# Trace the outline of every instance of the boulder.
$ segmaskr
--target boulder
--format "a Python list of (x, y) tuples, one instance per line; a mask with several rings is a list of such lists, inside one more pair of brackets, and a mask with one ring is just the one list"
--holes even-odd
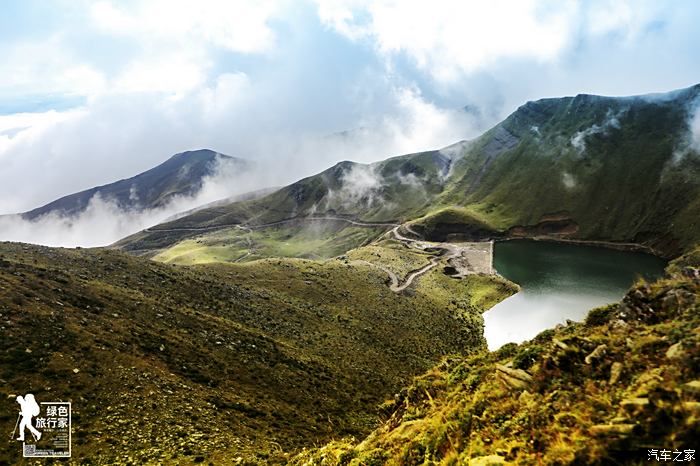
[(589, 355), (585, 357), (585, 362), (586, 364), (590, 364), (595, 360), (602, 358), (605, 354), (607, 350), (607, 345), (603, 344), (602, 344), (598, 346), (597, 346)]
[(684, 353), (682, 342), (678, 342), (670, 346), (666, 352), (666, 357), (669, 359), (678, 359), (682, 357)]
[(568, 345), (561, 341), (555, 338), (552, 339), (552, 340), (555, 345), (563, 350), (567, 350), (569, 347)]
[(483, 456), (472, 458), (469, 462), (470, 465), (475, 466), (486, 466), (501, 465), (505, 464), (505, 458), (501, 456), (497, 455), (490, 455), (486, 456)]
[(631, 413), (643, 410), (649, 405), (649, 398), (635, 397), (631, 398), (625, 399), (620, 402), (620, 406), (627, 411)]
[(498, 378), (510, 387), (518, 389), (526, 388), (532, 380), (532, 376), (522, 369), (514, 369), (500, 364), (496, 364), (497, 374)]
[(616, 383), (619, 379), (622, 373), (623, 367), (622, 363), (618, 362), (614, 362), (611, 367), (610, 372), (609, 384), (612, 385)]
[(607, 424), (603, 425), (595, 425), (590, 428), (590, 433), (595, 436), (614, 437), (627, 436), (633, 433), (636, 426), (635, 424)]
[(689, 401), (687, 402), (683, 402), (682, 405), (683, 410), (684, 410), (696, 416), (700, 416), (700, 402)]
[(683, 391), (697, 395), (700, 394), (700, 380), (696, 380), (689, 382), (682, 385), (681, 388)]

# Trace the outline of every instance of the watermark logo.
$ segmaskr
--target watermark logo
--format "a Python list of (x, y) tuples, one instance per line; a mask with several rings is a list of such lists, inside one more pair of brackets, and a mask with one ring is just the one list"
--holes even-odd
[(23, 457), (71, 457), (71, 403), (62, 401), (37, 403), (33, 394), (27, 394), (23, 396), (19, 396), (15, 399), (19, 405), (19, 411), (12, 438), (17, 434), (16, 440), (23, 443)]
[(674, 449), (648, 449), (648, 461), (663, 462), (693, 462), (695, 459), (695, 449), (690, 449), (680, 450)]

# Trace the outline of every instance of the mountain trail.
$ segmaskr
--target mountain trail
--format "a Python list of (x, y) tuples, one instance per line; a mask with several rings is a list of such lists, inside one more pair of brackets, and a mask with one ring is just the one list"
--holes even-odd
[[(452, 276), (456, 278), (462, 278), (471, 273), (493, 273), (492, 262), (493, 242), (489, 242), (487, 251), (480, 251), (470, 245), (464, 246), (451, 243), (440, 243), (424, 241), (406, 237), (399, 232), (399, 228), (403, 228), (412, 234), (419, 237), (418, 233), (411, 229), (410, 225), (405, 224), (395, 226), (391, 231), (392, 237), (408, 246), (421, 250), (432, 249), (441, 250), (439, 254), (431, 257), (428, 264), (409, 273), (402, 284), (394, 272), (380, 265), (363, 260), (357, 260), (352, 262), (371, 266), (380, 269), (389, 275), (391, 282), (389, 286), (392, 291), (398, 293), (410, 286), (415, 280), (437, 266), (444, 259), (451, 264), (455, 260), (460, 259), (466, 263), (455, 267), (455, 272)], [(488, 254), (488, 259), (485, 264), (479, 264), (476, 258), (484, 253)]]
[[(187, 228), (188, 227), (167, 229), (151, 228), (143, 230), (148, 232), (209, 231), (228, 228), (236, 228), (250, 233), (255, 230), (296, 222), (319, 221), (340, 221), (362, 227), (393, 227), (390, 231), (393, 238), (411, 248), (422, 250), (437, 250), (438, 254), (430, 258), (428, 264), (409, 273), (403, 283), (394, 272), (383, 266), (362, 260), (356, 260), (351, 263), (368, 265), (383, 271), (388, 274), (391, 281), (389, 286), (392, 291), (398, 293), (406, 289), (418, 278), (437, 266), (443, 258), (454, 265), (455, 273), (451, 275), (456, 278), (461, 278), (471, 273), (493, 273), (491, 264), (492, 250), (492, 243), (488, 251), (479, 251), (473, 247), (444, 242), (432, 242), (406, 237), (398, 229), (403, 228), (412, 235), (420, 238), (420, 234), (413, 230), (410, 225), (391, 222), (365, 222), (337, 216), (319, 216), (317, 217), (296, 217), (258, 225), (250, 225), (235, 223), (212, 226)], [(249, 251), (234, 262), (240, 262), (254, 253), (254, 244), (248, 236), (246, 242), (249, 247)], [(485, 253), (489, 255), (487, 266), (483, 265), (484, 260), (477, 260), (479, 255)]]

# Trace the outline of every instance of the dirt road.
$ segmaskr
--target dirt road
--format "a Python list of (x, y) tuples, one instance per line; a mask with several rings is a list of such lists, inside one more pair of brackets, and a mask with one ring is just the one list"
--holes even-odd
[[(443, 259), (455, 268), (454, 277), (460, 278), (471, 273), (493, 273), (491, 264), (492, 248), (492, 242), (487, 243), (464, 243), (460, 244), (437, 242), (430, 242), (407, 237), (400, 233), (399, 228), (403, 228), (415, 236), (421, 236), (408, 225), (397, 225), (390, 231), (393, 238), (405, 244), (409, 247), (424, 250), (428, 249), (442, 251), (429, 259), (429, 263), (421, 268), (411, 271), (407, 276), (403, 284), (394, 272), (383, 266), (363, 260), (352, 261), (380, 269), (389, 275), (391, 282), (389, 286), (393, 292), (400, 292), (407, 288), (418, 278), (440, 264)], [(474, 256), (482, 260), (480, 264)], [(483, 247), (474, 247), (478, 244)], [(459, 259), (462, 263), (456, 263)], [(479, 257), (485, 255), (489, 257)]]
[[(402, 227), (411, 234), (420, 237), (408, 224), (399, 224), (391, 222), (365, 222), (342, 217), (328, 216), (321, 216), (317, 217), (295, 217), (265, 224), (251, 225), (236, 223), (205, 227), (161, 229), (156, 227), (143, 230), (147, 232), (211, 231), (222, 229), (231, 228), (241, 229), (249, 233), (256, 230), (296, 222), (319, 221), (340, 221), (362, 227), (392, 227), (391, 232), (393, 238), (411, 248), (422, 250), (431, 249), (439, 252), (429, 259), (429, 263), (422, 267), (410, 272), (402, 283), (394, 272), (383, 266), (362, 260), (352, 261), (355, 263), (372, 266), (388, 274), (391, 281), (389, 286), (392, 291), (398, 293), (410, 286), (418, 278), (437, 266), (444, 258), (455, 270), (454, 277), (460, 278), (470, 273), (492, 273), (491, 263), (492, 243), (487, 251), (482, 251), (470, 245), (478, 243), (464, 243), (460, 244), (443, 242), (432, 242), (411, 238), (404, 235), (398, 230)], [(247, 238), (250, 249), (247, 254), (237, 260), (238, 263), (255, 252), (251, 239)], [(480, 254), (489, 256), (484, 260), (483, 256), (480, 261), (474, 259)], [(479, 263), (484, 261), (488, 266)]]

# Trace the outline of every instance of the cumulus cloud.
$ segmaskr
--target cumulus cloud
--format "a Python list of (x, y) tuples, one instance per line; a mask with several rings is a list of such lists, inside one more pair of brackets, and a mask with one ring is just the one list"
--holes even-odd
[[(286, 9), (286, 1), (217, 0), (187, 1), (146, 0), (135, 2), (96, 1), (65, 5), (45, 14), (55, 15), (65, 22), (65, 26), (52, 31), (45, 37), (8, 41), (0, 33), (0, 49), (4, 58), (0, 64), (0, 97), (73, 95), (90, 97), (117, 92), (153, 92), (178, 93), (199, 87), (207, 81), (212, 64), (213, 51), (220, 50), (243, 54), (264, 54), (275, 50), (276, 38), (271, 23)], [(103, 57), (99, 59), (82, 51), (83, 45), (73, 43), (76, 36), (72, 28), (95, 39)], [(77, 18), (83, 24), (69, 24)], [(130, 52), (124, 53), (125, 47), (131, 46)]]
[(266, 0), (258, 1), (234, 0), (201, 0), (194, 2), (183, 0), (147, 0), (127, 4), (104, 1), (97, 2), (91, 6), (91, 16), (95, 26), (107, 32), (133, 37), (143, 41), (150, 40), (196, 42), (205, 42), (234, 51), (248, 53), (259, 53), (267, 50), (274, 44), (274, 33), (268, 23), (279, 13), (282, 2)]
[(43, 40), (28, 40), (18, 41), (4, 46), (0, 43), (3, 58), (0, 62), (0, 97), (5, 98), (20, 95), (30, 95), (34, 96), (46, 93), (54, 95), (66, 94), (71, 95), (85, 95), (100, 92), (106, 87), (106, 78), (102, 72), (94, 66), (81, 60), (76, 54), (65, 48), (60, 34), (55, 34)]
[(623, 112), (621, 111), (614, 113), (612, 109), (608, 109), (605, 119), (601, 124), (595, 124), (583, 130), (579, 131), (572, 136), (570, 140), (571, 145), (572, 145), (580, 155), (586, 152), (586, 139), (591, 136), (597, 134), (607, 135), (611, 129), (620, 129), (620, 123), (619, 118)]
[(329, 27), (352, 40), (368, 40), (389, 60), (402, 53), (440, 82), (453, 82), (468, 74), (488, 68), (496, 68), (505, 60), (533, 60), (537, 62), (553, 62), (577, 43), (579, 35), (598, 36), (614, 33), (625, 39), (632, 38), (653, 21), (656, 9), (652, 3), (643, 3), (602, 1), (585, 4), (571, 1), (553, 2), (523, 1), (513, 2), (502, 0), (483, 2), (465, 2), (457, 0), (439, 0), (435, 2), (375, 0), (347, 0), (325, 1), (317, 0), (319, 18)]
[[(552, 59), (565, 46), (571, 5), (566, 4), (552, 12), (539, 13), (533, 2), (447, 2), (429, 3), (417, 1), (401, 2), (350, 2), (352, 6), (342, 2), (319, 2), (319, 15), (326, 24), (352, 39), (371, 38), (381, 53), (388, 55), (404, 52), (413, 59), (419, 67), (431, 70), (435, 77), (441, 80), (456, 80), (459, 71), (470, 72), (494, 63), (506, 56), (512, 57), (525, 56), (543, 60)], [(363, 21), (361, 12), (369, 16), (369, 21)]]

